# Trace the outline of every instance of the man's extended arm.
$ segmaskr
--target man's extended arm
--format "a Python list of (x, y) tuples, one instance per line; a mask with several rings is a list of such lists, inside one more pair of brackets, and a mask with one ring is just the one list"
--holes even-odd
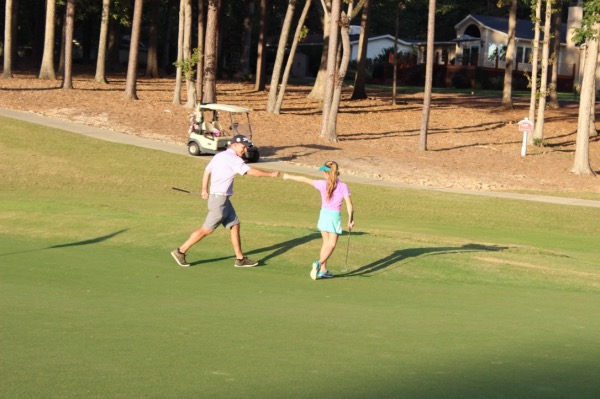
[(247, 172), (246, 174), (250, 176), (257, 177), (271, 177), (275, 178), (279, 176), (280, 171), (268, 172), (254, 168), (250, 168)]

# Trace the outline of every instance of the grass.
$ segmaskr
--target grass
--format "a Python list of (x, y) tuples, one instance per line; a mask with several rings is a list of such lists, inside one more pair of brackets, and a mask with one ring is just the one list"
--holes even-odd
[(171, 191), (171, 185), (198, 189), (206, 160), (111, 143), (1, 118), (0, 143), (0, 210), (0, 390), (3, 398), (281, 398), (387, 398), (408, 397), (431, 398), (593, 398), (599, 390), (600, 320), (594, 316), (600, 306), (600, 271), (597, 264), (600, 209), (547, 204), (416, 190), (350, 185), (356, 208), (357, 230), (351, 235), (348, 262), (351, 272), (343, 273), (347, 240), (344, 235), (330, 264), (337, 278), (314, 282), (307, 277), (310, 265), (321, 244), (315, 227), (319, 198), (308, 186), (271, 179), (238, 177), (233, 201), (242, 221), (242, 235), (247, 255), (261, 261), (261, 268), (235, 270), (227, 233), (222, 228), (190, 251), (191, 268), (178, 268), (168, 253), (204, 220), (205, 204), (200, 198)]
[[(469, 88), (439, 87), (432, 87), (432, 93), (443, 94), (459, 94), (470, 95), (475, 92), (478, 96), (497, 97), (502, 98), (503, 94), (503, 90), (484, 89), (478, 88), (473, 89)], [(425, 87), (421, 86), (405, 86), (401, 85), (396, 87), (397, 93), (413, 94), (418, 93), (423, 93)], [(579, 101), (579, 97), (577, 93), (571, 92), (557, 92), (557, 98), (562, 101)], [(527, 98), (531, 96), (531, 90), (512, 90), (512, 97), (525, 97)], [(392, 90), (392, 84), (369, 84), (368, 87), (374, 89)], [(313, 80), (306, 80), (295, 80), (295, 83), (300, 84), (312, 84)], [(354, 78), (350, 79), (346, 79), (345, 84), (352, 86), (354, 85)]]

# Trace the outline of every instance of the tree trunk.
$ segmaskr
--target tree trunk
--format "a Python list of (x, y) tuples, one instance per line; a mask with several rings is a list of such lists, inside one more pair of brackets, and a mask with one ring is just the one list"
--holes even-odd
[(331, 25), (330, 20), (331, 0), (322, 0), (321, 3), (323, 6), (323, 46), (321, 56), (319, 69), (312, 89), (307, 98), (314, 100), (318, 100), (322, 101), (324, 98), (327, 79), (327, 68), (329, 49), (329, 45), (330, 29)]
[(427, 151), (427, 140), (428, 126), (432, 93), (433, 68), (434, 54), (435, 19), (436, 4), (436, 0), (429, 0), (428, 19), (427, 46), (427, 56), (426, 71), (424, 93), (423, 113), (420, 130), (419, 151)]
[(265, 43), (267, 31), (267, 14), (266, 10), (267, 6), (267, 0), (260, 0), (260, 9), (259, 30), (258, 34), (257, 57), (255, 89), (257, 91), (265, 91), (265, 75), (266, 57), (264, 53), (265, 47), (266, 49)]
[(192, 37), (192, 11), (191, 0), (185, 0), (185, 12), (184, 35), (184, 40), (183, 51), (184, 59), (188, 64), (185, 70), (186, 87), (187, 101), (185, 106), (189, 108), (194, 108), (196, 104), (197, 93), (196, 95), (194, 76), (195, 70), (191, 70), (192, 66), (193, 65), (189, 64), (192, 57), (191, 43)]
[(183, 57), (184, 36), (185, 16), (185, 0), (180, 0), (179, 8), (178, 37), (177, 56), (176, 77), (175, 88), (174, 93), (173, 104), (181, 104), (182, 74), (183, 69), (182, 65)]
[(148, 35), (148, 47), (146, 69), (145, 76), (148, 78), (159, 78), (160, 76), (158, 69), (158, 34), (160, 14), (160, 2), (157, 0), (152, 0), (149, 5), (150, 7), (150, 17)]
[(276, 104), (278, 89), (279, 91), (279, 82), (286, 48), (290, 31), (297, 0), (289, 0), (283, 24), (281, 31), (273, 70), (269, 90), (267, 107), (266, 108), (267, 112), (274, 113)]
[[(219, 72), (218, 68), (219, 64), (221, 47), (222, 37), (220, 29), (221, 17), (223, 8), (222, 6), (223, 0), (217, 0), (217, 16), (215, 24), (215, 31), (216, 29), (215, 40), (215, 79), (219, 78)], [(215, 98), (215, 102), (217, 102), (216, 97), (216, 79), (215, 81), (215, 90), (214, 94)]]
[(511, 4), (509, 12), (508, 35), (508, 43), (505, 58), (505, 68), (503, 88), (502, 108), (511, 109), (513, 108), (512, 95), (512, 84), (513, 68), (515, 49), (516, 22), (517, 18), (517, 8), (518, 0), (511, 0)]
[(544, 125), (548, 80), (549, 48), (551, 34), (550, 25), (552, 14), (552, 0), (546, 0), (546, 5), (544, 31), (544, 36), (542, 50), (540, 86), (540, 90), (538, 104), (538, 110), (536, 122), (534, 128), (533, 139), (541, 144), (544, 136)]
[(393, 51), (393, 66), (392, 89), (392, 104), (396, 106), (397, 86), (397, 67), (398, 45), (398, 41), (400, 18), (400, 2), (396, 7), (395, 30), (394, 42)]
[(281, 86), (278, 92), (277, 99), (273, 112), (276, 114), (279, 114), (281, 109), (282, 104), (290, 74), (298, 44), (302, 29), (311, 4), (311, 0), (305, 0), (305, 5), (303, 9), (300, 17), (297, 24), (297, 27), (290, 50), (282, 79)]
[(55, 0), (46, 0), (46, 17), (45, 22), (44, 45), (43, 53), (39, 76), (39, 79), (56, 80), (56, 74), (54, 66), (54, 42), (55, 20)]
[[(323, 46), (321, 56), (319, 69), (312, 89), (307, 98), (314, 100), (323, 101), (325, 94), (328, 76), (327, 75), (327, 68), (329, 49), (328, 50), (330, 31), (330, 18), (331, 0), (320, 0), (321, 7), (322, 12), (323, 40)], [(362, 9), (366, 0), (360, 0), (353, 12), (352, 18), (358, 14)], [(318, 2), (319, 0), (312, 0)]]
[(143, 5), (143, 0), (135, 0), (131, 34), (126, 83), (125, 96), (127, 99), (136, 100), (138, 99), (136, 85), (137, 87), (137, 69), (139, 50), (139, 46)]
[(65, 41), (64, 64), (64, 73), (61, 88), (68, 90), (73, 89), (72, 74), (72, 63), (73, 59), (72, 54), (73, 42), (74, 28), (75, 0), (68, 0), (66, 5), (65, 32)]
[(558, 74), (558, 65), (560, 50), (560, 43), (562, 19), (560, 7), (553, 13), (552, 22), (552, 26), (553, 34), (551, 42), (552, 44), (552, 53), (551, 57), (552, 61), (551, 83), (549, 93), (549, 99), (548, 103), (550, 107), (555, 109), (560, 108), (560, 104), (558, 100), (557, 92)]
[(65, 54), (66, 32), (66, 12), (61, 14), (63, 16), (58, 19), (62, 22), (60, 26), (61, 36), (60, 40), (59, 61), (57, 70), (61, 76), (64, 76), (65, 62)]
[(101, 26), (99, 40), (97, 59), (95, 78), (95, 81), (106, 84), (107, 83), (105, 70), (106, 70), (107, 39), (108, 35), (109, 20), (110, 4), (110, 0), (103, 0), (102, 12), (101, 19)]
[(204, 52), (205, 30), (205, 23), (204, 16), (205, 18), (204, 7), (204, 0), (198, 0), (198, 10), (197, 33), (197, 38), (198, 42), (197, 45), (199, 58), (198, 61), (196, 73), (196, 91), (200, 96), (199, 102), (202, 102), (202, 89), (204, 66)]
[(119, 54), (120, 48), (119, 38), (120, 26), (118, 22), (113, 19), (109, 16), (108, 25), (108, 36), (107, 40), (106, 61), (106, 67), (109, 71), (114, 72), (120, 70), (119, 59)]
[(596, 99), (596, 90), (597, 86), (596, 83), (596, 79), (593, 79), (592, 94), (593, 98), (592, 99), (592, 103), (590, 109), (590, 120), (589, 133), (590, 137), (594, 137), (598, 136), (598, 132), (596, 129), (595, 109)]
[(349, 32), (349, 27), (351, 19), (353, 2), (349, 2), (348, 13), (341, 18), (342, 26), (341, 30), (342, 48), (342, 55), (339, 66), (335, 78), (333, 94), (328, 121), (326, 137), (329, 141), (336, 142), (338, 141), (337, 134), (337, 117), (339, 110), (342, 95), (343, 83), (347, 70), (351, 54)]
[(332, 0), (331, 5), (331, 9), (329, 29), (329, 37), (327, 61), (327, 78), (325, 87), (325, 91), (323, 99), (322, 116), (322, 124), (320, 136), (328, 139), (328, 129), (330, 112), (333, 98), (333, 93), (335, 81), (337, 62), (337, 56), (339, 32), (339, 25), (341, 10), (341, 0)]
[[(533, 50), (531, 64), (532, 62), (531, 81), (531, 92), (529, 112), (529, 119), (535, 126), (535, 112), (538, 95), (538, 81), (537, 76), (538, 70), (539, 48), (540, 27), (541, 11), (541, 6), (542, 0), (536, 0), (535, 5), (534, 29)], [(531, 134), (528, 139), (530, 145), (533, 141), (533, 135)]]
[(208, 0), (207, 18), (207, 22), (205, 44), (204, 77), (203, 96), (203, 101), (207, 103), (215, 102), (216, 98), (216, 84), (217, 58), (217, 44), (218, 4), (218, 0)]
[(4, 41), (4, 45), (3, 52), (4, 56), (3, 67), (3, 78), (13, 78), (12, 69), (12, 61), (13, 47), (12, 43), (13, 33), (13, 22), (17, 23), (13, 19), (13, 0), (6, 0), (5, 7), (5, 18)]
[(240, 68), (239, 73), (244, 79), (248, 76), (250, 72), (250, 54), (251, 50), (252, 30), (252, 22), (254, 14), (254, 0), (248, 0), (247, 9), (247, 14), (243, 20), (242, 39), (242, 50), (240, 60)]
[(370, 26), (370, 0), (367, 0), (364, 4), (361, 21), (361, 31), (359, 39), (357, 58), (357, 70), (355, 76), (353, 91), (350, 99), (353, 100), (364, 99), (368, 98), (366, 91), (366, 67), (367, 57), (366, 57), (368, 46), (368, 33)]
[(598, 59), (598, 35), (600, 35), (600, 23), (596, 23), (593, 28), (596, 33), (596, 39), (588, 39), (586, 44), (585, 59), (582, 84), (581, 88), (579, 112), (576, 140), (575, 158), (574, 165), (571, 171), (576, 174), (581, 175), (590, 175), (594, 174), (589, 162), (590, 114), (595, 103), (595, 99), (594, 84)]

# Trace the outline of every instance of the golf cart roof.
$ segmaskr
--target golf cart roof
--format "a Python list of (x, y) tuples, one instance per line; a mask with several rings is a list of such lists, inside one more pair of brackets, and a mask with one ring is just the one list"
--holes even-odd
[(247, 108), (235, 105), (220, 104), (214, 103), (209, 103), (207, 104), (198, 104), (200, 110), (205, 110), (220, 111), (236, 113), (248, 113), (252, 111), (252, 109)]

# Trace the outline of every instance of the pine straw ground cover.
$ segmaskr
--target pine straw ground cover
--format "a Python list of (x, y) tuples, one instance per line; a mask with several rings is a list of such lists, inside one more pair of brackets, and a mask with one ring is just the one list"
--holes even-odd
[[(546, 193), (595, 199), (599, 198), (600, 183), (596, 177), (574, 175), (569, 171), (573, 167), (578, 105), (577, 101), (562, 101), (562, 108), (546, 110), (545, 147), (529, 147), (526, 158), (520, 155), (522, 137), (516, 123), (528, 114), (529, 103), (527, 98), (515, 98), (515, 109), (508, 111), (499, 108), (500, 98), (466, 94), (434, 94), (429, 125), (428, 152), (418, 151), (419, 132), (422, 114), (422, 94), (399, 92), (399, 105), (391, 105), (389, 90), (368, 89), (369, 99), (358, 101), (348, 101), (351, 88), (346, 86), (338, 120), (339, 142), (333, 143), (319, 138), (321, 119), (320, 103), (306, 99), (310, 86), (289, 85), (280, 116), (265, 112), (268, 92), (255, 92), (251, 83), (219, 81), (217, 85), (218, 102), (237, 104), (253, 108), (254, 139), (263, 157), (316, 166), (331, 158), (339, 162), (342, 172), (379, 178), (422, 186), (475, 190), (516, 191), (542, 191)], [(41, 81), (32, 74), (16, 74), (15, 78), (1, 80), (0, 107), (29, 111), (53, 117), (165, 141), (186, 143), (190, 109), (173, 103), (174, 78), (151, 79), (139, 78), (137, 88), (139, 101), (130, 101), (123, 98), (125, 80), (123, 75), (108, 76), (109, 85), (95, 83), (92, 75), (75, 74), (74, 90), (60, 90), (60, 81)], [(592, 138), (590, 145), (591, 168), (600, 172), (600, 139)]]

